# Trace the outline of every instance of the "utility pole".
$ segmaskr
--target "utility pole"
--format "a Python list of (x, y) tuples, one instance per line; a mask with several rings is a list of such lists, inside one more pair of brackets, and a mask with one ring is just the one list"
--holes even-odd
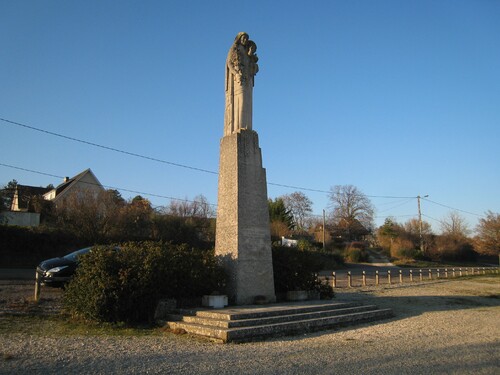
[(326, 240), (325, 229), (326, 231), (325, 227), (326, 223), (325, 215), (325, 211), (323, 208), (323, 250), (326, 250)]
[[(420, 246), (420, 250), (423, 254), (424, 250), (424, 245), (422, 232), (423, 230), (421, 210), (420, 199), (421, 199), (420, 195), (417, 196), (418, 206), (419, 225), (419, 232)], [(428, 195), (426, 195), (422, 198), (424, 198), (428, 197)]]

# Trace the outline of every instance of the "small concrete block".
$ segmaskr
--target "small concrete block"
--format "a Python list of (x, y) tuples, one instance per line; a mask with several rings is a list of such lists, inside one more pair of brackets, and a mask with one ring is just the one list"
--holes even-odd
[(164, 299), (166, 300), (161, 300), (159, 301), (155, 311), (154, 318), (155, 320), (159, 319), (163, 319), (167, 317), (167, 315), (176, 309), (177, 301), (174, 299)]
[(227, 295), (204, 295), (202, 298), (202, 305), (206, 307), (219, 308), (223, 308), (228, 305), (228, 299)]
[(308, 293), (309, 292), (301, 290), (303, 291), (288, 291), (287, 294), (287, 300), (290, 301), (304, 301), (308, 300)]

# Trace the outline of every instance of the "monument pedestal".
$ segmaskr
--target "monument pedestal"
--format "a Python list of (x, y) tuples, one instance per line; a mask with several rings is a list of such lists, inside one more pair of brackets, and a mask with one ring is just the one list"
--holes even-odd
[(257, 133), (251, 130), (242, 129), (239, 132), (224, 136), (221, 141), (220, 152), (220, 162), (215, 252), (222, 260), (229, 278), (226, 292), (231, 302), (238, 305), (253, 304), (256, 296), (264, 296), (270, 303), (276, 300), (274, 286), (266, 177), (265, 170), (262, 166), (262, 160)]

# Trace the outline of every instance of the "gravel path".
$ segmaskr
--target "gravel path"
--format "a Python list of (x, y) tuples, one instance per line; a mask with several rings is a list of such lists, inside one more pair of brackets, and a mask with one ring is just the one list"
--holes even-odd
[[(64, 337), (48, 336), (40, 337), (27, 334), (11, 334), (0, 336), (0, 374), (44, 374), (56, 372), (70, 374), (104, 374), (117, 373), (140, 374), (393, 374), (500, 374), (500, 284), (498, 278), (483, 277), (479, 278), (428, 282), (410, 286), (374, 287), (337, 291), (337, 300), (358, 300), (392, 308), (397, 316), (390, 320), (338, 330), (243, 344), (217, 344), (189, 337), (172, 335), (136, 337), (68, 336)], [(21, 298), (22, 292), (31, 293), (32, 285), (2, 285), (0, 287), (0, 312), (6, 309), (12, 298)], [(55, 293), (46, 298), (57, 304), (59, 296)]]

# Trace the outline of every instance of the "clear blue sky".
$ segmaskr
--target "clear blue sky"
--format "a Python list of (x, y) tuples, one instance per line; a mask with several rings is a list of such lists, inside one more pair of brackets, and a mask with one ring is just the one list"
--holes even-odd
[[(415, 197), (428, 194), (431, 201), (422, 201), (423, 218), (439, 230), (439, 220), (456, 207), (474, 228), (479, 216), (488, 210), (500, 213), (500, 0), (261, 1), (4, 1), (0, 1), (0, 118), (85, 141), (178, 164), (218, 172), (219, 142), (223, 132), (225, 58), (236, 33), (245, 30), (257, 44), (260, 68), (254, 87), (254, 130), (258, 131), (268, 182), (324, 191), (335, 185), (353, 184), (371, 198), (377, 209), (377, 225), (390, 215), (402, 223), (418, 213), (416, 199), (379, 198), (375, 196)], [(170, 197), (191, 199), (202, 193), (215, 205), (217, 198), (217, 174), (179, 167), (98, 148), (0, 121), (0, 163), (56, 176), (73, 176), (90, 167), (103, 185)], [(0, 185), (15, 178), (20, 184), (40, 186), (62, 182), (57, 178), (0, 165)], [(327, 193), (303, 191), (313, 202), (316, 215), (329, 206)], [(272, 198), (298, 190), (269, 184), (268, 195)], [(156, 205), (168, 205), (169, 199), (145, 195)], [(121, 191), (127, 199), (137, 194)]]

